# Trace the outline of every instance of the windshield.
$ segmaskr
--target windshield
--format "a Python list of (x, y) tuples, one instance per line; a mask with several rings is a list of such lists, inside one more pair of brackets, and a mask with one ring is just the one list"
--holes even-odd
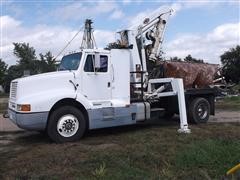
[(73, 53), (75, 54), (70, 54), (63, 57), (59, 66), (59, 71), (70, 70), (77, 70), (80, 63), (81, 58), (82, 54), (83, 53)]

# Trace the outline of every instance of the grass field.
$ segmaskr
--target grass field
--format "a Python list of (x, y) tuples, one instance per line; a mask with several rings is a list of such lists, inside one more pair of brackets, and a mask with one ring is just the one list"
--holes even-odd
[[(228, 169), (240, 162), (240, 124), (211, 124), (195, 126), (191, 126), (192, 134), (178, 134), (176, 131), (178, 127), (176, 122), (165, 126), (162, 124), (143, 126), (135, 126), (116, 128), (97, 130), (90, 132), (81, 140), (75, 143), (59, 144), (52, 143), (45, 136), (38, 134), (30, 134), (18, 133), (13, 141), (7, 144), (0, 146), (0, 179), (102, 179), (217, 179), (222, 178)], [(7, 141), (12, 138), (1, 132), (0, 139)]]
[[(178, 134), (176, 131), (178, 127), (178, 122), (170, 122), (144, 126), (132, 126), (97, 130), (89, 132), (83, 139), (76, 143), (58, 144), (50, 142), (48, 138), (38, 133), (30, 133), (22, 132), (14, 133), (0, 132), (0, 179), (105, 179), (221, 179), (225, 174), (227, 170), (240, 162), (240, 123), (221, 123), (190, 126), (192, 134)], [(217, 102), (216, 107), (221, 109), (240, 110), (240, 97), (230, 97)], [(6, 105), (7, 99), (0, 98), (0, 112)]]
[(239, 110), (240, 112), (240, 96), (234, 96), (230, 97), (226, 97), (220, 100), (216, 103), (216, 107), (219, 109), (226, 109)]

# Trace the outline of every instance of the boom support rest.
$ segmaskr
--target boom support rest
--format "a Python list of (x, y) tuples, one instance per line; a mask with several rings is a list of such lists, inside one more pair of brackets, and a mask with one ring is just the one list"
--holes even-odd
[[(173, 96), (177, 95), (178, 99), (179, 110), (180, 120), (180, 129), (178, 129), (178, 132), (181, 133), (190, 133), (191, 131), (188, 127), (187, 117), (186, 110), (185, 96), (184, 93), (183, 81), (182, 79), (174, 78), (166, 78), (162, 79), (150, 79), (148, 85), (148, 93), (146, 94), (146, 98), (148, 99), (161, 98), (159, 97)], [(152, 90), (152, 87), (157, 84), (163, 84), (165, 83), (171, 83), (172, 89), (172, 91), (166, 92), (161, 92), (166, 89), (162, 86), (155, 90)]]

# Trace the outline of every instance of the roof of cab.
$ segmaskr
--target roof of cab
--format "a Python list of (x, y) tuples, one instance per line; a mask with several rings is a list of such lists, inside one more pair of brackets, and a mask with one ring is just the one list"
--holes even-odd
[(110, 53), (110, 50), (100, 49), (83, 49), (82, 52), (88, 52), (92, 53), (93, 52), (106, 53)]

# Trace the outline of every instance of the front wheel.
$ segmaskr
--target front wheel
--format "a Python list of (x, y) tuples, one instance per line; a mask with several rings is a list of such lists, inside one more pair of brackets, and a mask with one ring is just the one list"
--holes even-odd
[(197, 124), (200, 123), (206, 123), (208, 121), (210, 114), (210, 105), (207, 99), (203, 98), (195, 98), (190, 104), (188, 111), (189, 118), (190, 122)]
[(50, 116), (47, 128), (47, 132), (49, 137), (54, 141), (58, 143), (69, 142), (75, 141), (80, 139), (83, 135), (86, 129), (86, 121), (81, 111), (75, 107), (69, 106), (64, 106), (54, 110)]

